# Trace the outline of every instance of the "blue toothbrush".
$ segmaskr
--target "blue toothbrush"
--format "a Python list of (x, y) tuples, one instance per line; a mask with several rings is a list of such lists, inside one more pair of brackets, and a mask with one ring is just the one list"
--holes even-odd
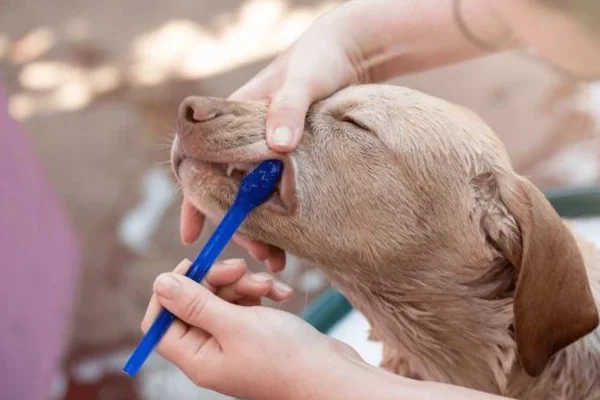
[[(273, 192), (282, 175), (283, 169), (283, 163), (278, 160), (268, 160), (261, 163), (242, 180), (235, 201), (226, 214), (202, 250), (192, 264), (185, 276), (199, 283), (203, 280), (210, 268), (248, 214), (255, 208), (266, 201)], [(170, 312), (163, 308), (124, 366), (123, 371), (133, 377), (137, 373), (176, 317)]]

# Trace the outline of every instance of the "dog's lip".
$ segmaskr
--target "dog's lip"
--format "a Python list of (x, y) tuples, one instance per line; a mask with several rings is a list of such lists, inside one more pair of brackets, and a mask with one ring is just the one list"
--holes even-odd
[(178, 155), (174, 156), (171, 163), (173, 167), (173, 171), (179, 181), (180, 179), (179, 170), (182, 163), (186, 157), (182, 155)]
[[(269, 153), (270, 154), (253, 156), (249, 155), (230, 157), (225, 157), (222, 155), (214, 154), (210, 157), (191, 157), (180, 154), (174, 155), (172, 163), (175, 174), (178, 180), (181, 180), (180, 173), (180, 169), (184, 161), (189, 160), (200, 165), (207, 165), (252, 164), (257, 164), (263, 161), (271, 159), (277, 159), (283, 162), (284, 166), (283, 173), (278, 188), (280, 202), (273, 201), (274, 194), (266, 204), (275, 212), (289, 214), (294, 212), (297, 203), (295, 193), (295, 171), (293, 163), (289, 154)], [(224, 179), (233, 184), (235, 181), (236, 191), (240, 183), (229, 177), (223, 174)]]

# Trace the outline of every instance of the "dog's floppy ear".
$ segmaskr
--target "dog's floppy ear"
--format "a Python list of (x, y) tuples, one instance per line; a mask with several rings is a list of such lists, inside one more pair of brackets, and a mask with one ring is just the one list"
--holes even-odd
[(484, 184), (489, 194), (488, 200), (497, 204), (483, 217), (483, 225), (487, 235), (516, 269), (516, 287), (514, 301), (514, 321), (517, 349), (522, 366), (529, 375), (536, 376), (542, 372), (552, 355), (589, 333), (598, 326), (599, 317), (589, 285), (582, 255), (573, 236), (542, 192), (527, 180), (512, 173), (496, 173), (478, 177), (480, 184)]

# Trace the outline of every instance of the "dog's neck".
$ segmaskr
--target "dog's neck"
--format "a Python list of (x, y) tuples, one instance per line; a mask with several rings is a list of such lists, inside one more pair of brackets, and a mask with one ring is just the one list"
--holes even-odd
[[(402, 271), (424, 271), (433, 270), (419, 266), (396, 266), (396, 274), (385, 274), (385, 281), (377, 272), (381, 265), (340, 266), (330, 265), (322, 268), (331, 280), (369, 321), (372, 328), (371, 338), (384, 343), (384, 354), (381, 366), (397, 374), (419, 379), (449, 383), (497, 394), (520, 394), (531, 389), (533, 381), (543, 379), (544, 375), (561, 366), (551, 364), (542, 377), (534, 379), (526, 375), (519, 364), (512, 330), (513, 314), (513, 292), (514, 274), (511, 266), (501, 260), (494, 260), (476, 269), (485, 272), (474, 279), (461, 282), (425, 274), (406, 276)], [(600, 292), (600, 251), (585, 249), (584, 254), (595, 296)], [(579, 359), (578, 353), (584, 354), (590, 340), (600, 343), (600, 338), (597, 331), (562, 352), (568, 358)], [(360, 280), (348, 271), (362, 271)], [(444, 266), (438, 266), (435, 271), (444, 271)], [(464, 265), (465, 270), (474, 269)], [(372, 271), (367, 276), (363, 271)], [(595, 362), (600, 361), (600, 353)]]
[[(506, 387), (508, 376), (515, 363), (515, 343), (511, 335), (512, 311), (512, 298), (499, 292), (510, 291), (509, 285), (500, 285), (501, 281), (510, 281), (507, 267), (502, 265), (490, 266), (487, 273), (479, 277), (478, 282), (455, 282), (431, 275), (408, 276), (399, 272), (404, 270), (417, 271), (433, 270), (416, 266), (396, 266), (398, 273), (383, 281), (375, 271), (382, 266), (361, 266), (362, 270), (374, 271), (368, 278), (363, 278), (360, 283), (346, 274), (336, 274), (336, 268), (326, 268), (332, 280), (371, 324), (373, 338), (384, 343), (385, 348), (382, 366), (395, 373), (420, 379), (450, 383), (498, 393)], [(349, 271), (346, 264), (344, 271)]]

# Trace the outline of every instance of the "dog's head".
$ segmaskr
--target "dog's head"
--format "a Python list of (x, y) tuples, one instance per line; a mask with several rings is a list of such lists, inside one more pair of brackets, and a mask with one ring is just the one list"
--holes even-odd
[(252, 213), (242, 227), (242, 233), (324, 266), (333, 266), (359, 283), (376, 273), (393, 282), (397, 278), (417, 280), (424, 276), (466, 282), (478, 274), (477, 267), (484, 259), (505, 260), (515, 272), (514, 314), (517, 346), (524, 367), (531, 374), (539, 374), (553, 354), (589, 332), (598, 325), (598, 316), (589, 288), (581, 254), (571, 234), (542, 194), (530, 183), (513, 172), (504, 148), (488, 127), (468, 110), (403, 87), (381, 85), (364, 85), (346, 88), (311, 106), (307, 116), (304, 135), (296, 150), (287, 156), (269, 151), (265, 137), (266, 102), (236, 102), (212, 98), (192, 97), (183, 101), (179, 111), (176, 137), (172, 151), (173, 167), (187, 197), (205, 214), (218, 219), (232, 203), (244, 171), (263, 159), (276, 158), (284, 160), (285, 168), (278, 192), (267, 202)]

